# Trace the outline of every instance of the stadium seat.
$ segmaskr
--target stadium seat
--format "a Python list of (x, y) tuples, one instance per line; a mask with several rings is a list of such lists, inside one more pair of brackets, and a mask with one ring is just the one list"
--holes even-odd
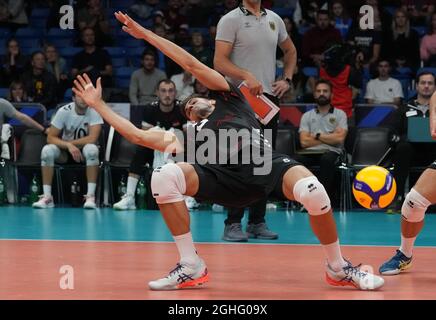
[(43, 18), (32, 18), (29, 24), (31, 28), (39, 29), (44, 31), (47, 25), (47, 19)]
[(119, 77), (115, 77), (116, 86), (119, 88), (121, 88), (125, 89), (129, 88), (130, 84), (130, 78)]
[(80, 47), (64, 47), (62, 48), (58, 48), (59, 55), (65, 58), (71, 58), (78, 53), (84, 49)]
[(131, 67), (119, 67), (114, 69), (114, 73), (117, 77), (124, 78), (129, 78), (129, 80), (131, 75), (135, 70), (135, 68)]
[(105, 51), (106, 49), (107, 51), (111, 57), (112, 58), (124, 57), (126, 53), (125, 49), (121, 47), (104, 47)]
[(30, 38), (35, 39), (39, 39), (43, 36), (44, 32), (45, 31), (41, 29), (37, 29), (30, 27), (26, 28), (21, 28), (16, 31), (15, 36), (19, 41), (22, 39)]
[(73, 93), (71, 88), (69, 88), (65, 91), (64, 96), (64, 102), (71, 102), (72, 100), (72, 95)]
[(126, 49), (127, 53), (132, 49), (137, 48), (143, 48), (145, 44), (145, 42), (144, 41), (132, 38), (121, 38), (117, 40), (117, 42), (118, 46)]
[(414, 29), (418, 34), (418, 35), (420, 38), (424, 36), (427, 32), (428, 28), (425, 26), (415, 26), (411, 28)]
[(114, 68), (124, 67), (127, 66), (126, 59), (123, 57), (119, 58), (112, 58), (111, 60), (113, 69)]
[(418, 75), (424, 72), (428, 72), (433, 73), (433, 74), (436, 78), (436, 68), (432, 67), (423, 67), (418, 70), (416, 74)]
[(70, 47), (74, 44), (73, 43), (72, 39), (66, 38), (54, 38), (49, 41), (46, 41), (46, 43), (53, 45), (57, 48)]
[(293, 10), (290, 8), (277, 7), (273, 7), (270, 9), (278, 15), (282, 17), (288, 16), (292, 16), (293, 14)]
[(49, 39), (56, 38), (74, 38), (74, 31), (72, 30), (66, 30), (58, 28), (50, 28), (47, 32), (47, 33), (45, 37)]
[(3, 87), (5, 88), (0, 88), (0, 97), (3, 98), (7, 98), (9, 92), (9, 88)]
[(45, 19), (49, 16), (50, 12), (50, 8), (33, 8), (31, 12), (31, 13), (30, 17), (33, 18), (45, 18)]
[(303, 70), (303, 74), (308, 77), (318, 77), (319, 73), (319, 72), (318, 68), (314, 67), (304, 67)]

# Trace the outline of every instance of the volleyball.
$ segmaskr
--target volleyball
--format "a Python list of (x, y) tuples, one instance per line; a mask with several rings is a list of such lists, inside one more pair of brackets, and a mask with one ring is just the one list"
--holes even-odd
[(386, 207), (394, 200), (396, 193), (396, 183), (394, 178), (388, 170), (382, 167), (373, 165), (366, 167), (358, 172), (353, 182), (353, 186), (352, 188), (354, 197), (360, 205), (368, 209), (373, 210), (381, 209)]

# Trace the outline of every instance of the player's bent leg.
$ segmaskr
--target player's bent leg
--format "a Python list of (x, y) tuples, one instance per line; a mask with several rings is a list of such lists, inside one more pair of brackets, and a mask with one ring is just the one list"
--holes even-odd
[(41, 151), (41, 157), (42, 181), (44, 190), (43, 194), (38, 201), (32, 204), (32, 208), (38, 208), (42, 209), (47, 208), (54, 208), (54, 203), (53, 198), (51, 192), (51, 187), (53, 178), (55, 161), (61, 154), (60, 148), (53, 144), (46, 144)]
[(406, 196), (401, 210), (402, 214), (401, 225), (401, 245), (393, 257), (381, 265), (379, 269), (379, 272), (384, 275), (396, 275), (408, 269), (412, 266), (412, 255), (414, 243), (424, 224), (425, 213), (427, 209), (431, 204), (436, 202), (436, 193), (434, 187), (434, 182), (436, 178), (436, 170), (432, 169), (426, 169), (420, 177), (415, 185)]
[(174, 290), (197, 286), (209, 281), (209, 277), (206, 265), (202, 259), (198, 256), (193, 242), (190, 230), (190, 220), (189, 213), (184, 200), (184, 195), (194, 196), (197, 193), (199, 185), (199, 179), (195, 170), (192, 165), (185, 163), (167, 164), (154, 170), (151, 181), (151, 185), (153, 196), (158, 204), (165, 221), (173, 236), (177, 246), (180, 257), (180, 261), (174, 269), (164, 278), (149, 282), (150, 289), (155, 290)]
[(300, 202), (308, 211), (312, 229), (322, 245), (327, 258), (326, 275), (326, 280), (328, 284), (335, 286), (351, 286), (363, 290), (373, 290), (379, 288), (384, 284), (384, 280), (380, 277), (368, 272), (361, 270), (360, 265), (355, 267), (349, 262), (343, 259), (341, 252), (335, 223), (328, 195), (324, 187), (318, 180), (309, 170), (302, 166), (294, 166), (287, 171), (283, 177), (283, 193), (288, 199)]

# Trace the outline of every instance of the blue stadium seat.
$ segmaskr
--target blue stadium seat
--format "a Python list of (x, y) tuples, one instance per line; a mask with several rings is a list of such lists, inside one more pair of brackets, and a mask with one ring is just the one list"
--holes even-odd
[(271, 10), (275, 12), (277, 14), (282, 17), (288, 16), (292, 16), (293, 14), (293, 10), (289, 8), (277, 7), (272, 7)]
[(74, 38), (74, 31), (72, 30), (66, 30), (58, 28), (50, 28), (47, 32), (47, 33), (45, 37), (49, 39), (56, 38)]
[(38, 51), (43, 51), (43, 49), (39, 46), (30, 46), (28, 47), (21, 47), (21, 50), (22, 54), (30, 56), (31, 55), (35, 52)]
[(112, 61), (112, 67), (115, 68), (123, 67), (127, 66), (127, 65), (125, 57), (116, 57), (111, 59)]
[(298, 31), (300, 35), (303, 35), (312, 27), (308, 26), (299, 26), (298, 29)]
[(50, 8), (33, 8), (31, 12), (31, 18), (47, 18), (49, 16), (50, 12)]
[(209, 29), (207, 28), (191, 28), (189, 29), (191, 34), (194, 32), (198, 32), (202, 34), (203, 36), (204, 37), (209, 35)]
[(11, 32), (9, 28), (0, 28), (0, 38), (9, 38), (11, 36)]
[(7, 98), (9, 90), (9, 88), (1, 87), (0, 90), (0, 97), (3, 98)]
[(29, 24), (31, 28), (40, 29), (44, 30), (46, 27), (47, 23), (47, 19), (43, 18), (33, 18), (31, 19)]
[(71, 58), (79, 52), (83, 50), (83, 48), (79, 47), (64, 47), (62, 48), (58, 48), (59, 55), (65, 58)]
[(47, 41), (46, 42), (53, 45), (57, 48), (65, 48), (70, 47), (74, 44), (73, 43), (72, 39), (66, 38), (55, 38), (51, 39), (47, 39)]
[(18, 41), (21, 49), (22, 48), (27, 48), (38, 47), (40, 46), (40, 42), (39, 39), (23, 38), (25, 39), (19, 39)]
[(428, 72), (433, 73), (433, 74), (436, 78), (436, 68), (432, 67), (423, 67), (418, 70), (416, 74), (418, 75), (424, 72)]
[(124, 78), (116, 77), (115, 79), (116, 85), (117, 87), (122, 88), (129, 88), (130, 84), (130, 78)]
[(407, 96), (407, 100), (410, 100), (416, 97), (417, 95), (417, 91), (415, 89), (411, 89), (410, 91), (409, 89)]
[(64, 102), (71, 102), (72, 100), (72, 95), (73, 93), (71, 88), (69, 88), (65, 91), (64, 96)]
[(135, 0), (112, 0), (110, 4), (112, 8), (121, 9), (126, 9), (128, 8), (135, 3)]
[(117, 68), (114, 68), (114, 74), (115, 74), (117, 78), (126, 78), (130, 79), (131, 75), (136, 69), (132, 67), (121, 67)]
[(303, 74), (308, 77), (318, 77), (319, 73), (319, 72), (318, 68), (314, 67), (304, 67), (303, 70)]
[(415, 26), (411, 28), (413, 29), (418, 33), (419, 37), (422, 37), (427, 33), (428, 29), (426, 26)]
[(40, 29), (30, 28), (32, 27), (29, 27), (25, 28), (21, 28), (16, 31), (15, 36), (17, 39), (30, 38), (41, 38), (43, 35), (44, 31)]
[(118, 46), (125, 48), (129, 48), (129, 49), (126, 50), (128, 51), (132, 50), (130, 48), (140, 48), (144, 47), (145, 43), (144, 41), (132, 38), (118, 38), (117, 41)]
[(113, 58), (120, 57), (124, 57), (126, 53), (125, 49), (121, 47), (104, 47), (104, 49), (108, 51), (109, 55)]

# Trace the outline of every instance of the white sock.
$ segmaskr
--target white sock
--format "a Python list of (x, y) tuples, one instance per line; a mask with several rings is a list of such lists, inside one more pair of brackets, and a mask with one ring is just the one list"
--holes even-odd
[(52, 189), (51, 185), (43, 185), (43, 193), (45, 197), (51, 197), (51, 189)]
[(138, 178), (132, 177), (133, 176), (128, 176), (127, 183), (127, 194), (130, 195), (134, 196), (135, 194), (136, 189), (138, 181)]
[(346, 261), (343, 259), (339, 243), (339, 239), (335, 242), (327, 245), (322, 245), (329, 265), (335, 271), (339, 271), (346, 265), (347, 265)]
[(87, 195), (90, 196), (95, 196), (96, 184), (97, 183), (88, 183), (87, 186), (88, 186), (87, 189)]
[(401, 236), (401, 245), (399, 249), (405, 256), (409, 258), (412, 257), (412, 253), (414, 245), (414, 243), (416, 239), (416, 237), (410, 238), (405, 238), (402, 234)]
[(183, 263), (193, 266), (197, 265), (199, 258), (196, 251), (193, 241), (191, 232), (181, 235), (177, 236), (173, 236), (174, 239), (177, 246), (180, 257), (180, 262)]

